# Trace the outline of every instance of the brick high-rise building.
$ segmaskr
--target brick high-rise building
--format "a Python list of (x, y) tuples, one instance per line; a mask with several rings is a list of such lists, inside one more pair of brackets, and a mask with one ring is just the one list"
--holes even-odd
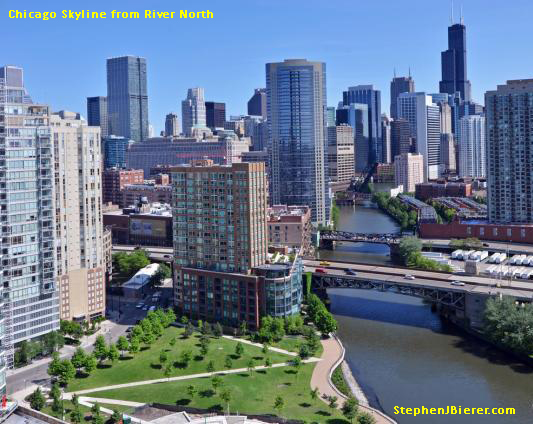
[(103, 203), (107, 203), (110, 202), (117, 205), (122, 205), (122, 190), (126, 185), (135, 184), (143, 184), (144, 180), (144, 173), (142, 169), (122, 169), (112, 168), (104, 170), (102, 177), (102, 185)]

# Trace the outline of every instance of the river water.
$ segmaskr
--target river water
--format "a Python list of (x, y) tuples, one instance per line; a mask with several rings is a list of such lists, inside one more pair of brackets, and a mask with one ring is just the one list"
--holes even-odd
[[(372, 405), (383, 410), (400, 424), (453, 424), (457, 423), (484, 424), (522, 424), (533, 423), (533, 369), (517, 363), (486, 344), (460, 332), (454, 327), (442, 321), (420, 299), (396, 294), (352, 289), (334, 289), (329, 291), (333, 312), (339, 323), (339, 334), (346, 348), (346, 359)], [(396, 232), (399, 227), (371, 203), (361, 206), (341, 208), (339, 230), (359, 232)], [(466, 407), (514, 407), (517, 415), (481, 415), (403, 416), (394, 414), (394, 407), (444, 407), (452, 405)], [(343, 244), (334, 251), (320, 251), (320, 257), (381, 264), (390, 262), (386, 246), (366, 244)]]

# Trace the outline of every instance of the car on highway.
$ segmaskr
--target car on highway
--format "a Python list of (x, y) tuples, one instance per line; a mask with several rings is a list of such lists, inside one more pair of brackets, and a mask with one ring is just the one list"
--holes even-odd
[(144, 303), (143, 302), (139, 302), (136, 306), (137, 309), (139, 309), (143, 307), (144, 305)]
[(322, 273), (326, 274), (327, 273), (325, 269), (321, 268), (316, 268), (315, 271), (317, 273)]
[(155, 311), (156, 307), (155, 305), (154, 305), (150, 307), (149, 310), (150, 311)]
[(171, 255), (167, 254), (166, 253), (163, 257), (166, 259), (170, 259), (173, 257)]
[(147, 311), (149, 309), (149, 305), (144, 305), (142, 309), (143, 311)]
[(357, 275), (357, 272), (355, 270), (351, 269), (345, 269), (345, 273), (348, 275), (355, 276)]
[(322, 266), (331, 266), (331, 263), (327, 261), (321, 261), (320, 264)]
[(413, 275), (407, 274), (404, 277), (404, 279), (409, 280), (415, 280), (415, 277)]
[(465, 286), (465, 283), (463, 282), (457, 281), (453, 281), (449, 284), (456, 286)]

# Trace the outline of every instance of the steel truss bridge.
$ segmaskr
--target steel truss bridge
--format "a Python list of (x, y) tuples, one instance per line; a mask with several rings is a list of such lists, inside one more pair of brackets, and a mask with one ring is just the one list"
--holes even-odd
[(322, 275), (315, 272), (312, 276), (312, 290), (332, 288), (342, 288), (365, 289), (383, 291), (388, 291), (400, 294), (421, 298), (428, 301), (464, 311), (465, 305), (466, 291), (459, 288), (454, 290), (437, 287), (430, 287), (406, 280), (404, 282), (384, 281), (364, 279), (358, 279), (350, 276), (328, 275)]
[(402, 233), (355, 233), (343, 231), (337, 231), (329, 230), (320, 232), (320, 240), (334, 242), (332, 241), (347, 242), (356, 242), (375, 243), (391, 245), (395, 245), (399, 243), (402, 237)]

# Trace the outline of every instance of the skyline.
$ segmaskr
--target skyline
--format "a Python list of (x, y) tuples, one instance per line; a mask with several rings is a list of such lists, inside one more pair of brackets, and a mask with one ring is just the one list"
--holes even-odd
[[(246, 113), (246, 103), (256, 88), (265, 87), (265, 64), (291, 58), (302, 58), (326, 63), (328, 105), (335, 106), (342, 98), (342, 91), (353, 85), (372, 84), (382, 92), (382, 111), (389, 110), (389, 85), (395, 70), (398, 76), (408, 75), (409, 66), (418, 91), (437, 92), (440, 79), (440, 55), (447, 47), (447, 28), (450, 23), (450, 1), (430, 6), (419, 0), (410, 1), (408, 6), (391, 3), (385, 10), (374, 4), (356, 4), (344, 0), (336, 2), (335, 6), (316, 1), (307, 2), (305, 11), (297, 4), (286, 4), (276, 0), (269, 2), (261, 0), (252, 5), (240, 0), (227, 3), (224, 8), (212, 0), (206, 0), (200, 4), (187, 0), (180, 3), (181, 8), (213, 10), (214, 20), (181, 20), (158, 21), (144, 20), (101, 20), (73, 21), (60, 19), (49, 21), (8, 19), (7, 10), (17, 7), (16, 2), (8, 0), (0, 19), (2, 35), (17, 33), (19, 42), (5, 45), (4, 62), (25, 68), (25, 82), (35, 101), (48, 104), (55, 110), (67, 109), (86, 114), (86, 97), (106, 95), (105, 62), (107, 58), (130, 54), (146, 57), (148, 70), (149, 117), (157, 135), (164, 126), (165, 114), (173, 112), (181, 116), (181, 101), (186, 98), (188, 88), (199, 86), (205, 88), (206, 100), (226, 103), (228, 116)], [(498, 4), (489, 9), (479, 0), (464, 1), (463, 14), (467, 32), (467, 50), (473, 101), (484, 103), (483, 94), (510, 79), (528, 78), (527, 69), (533, 68), (533, 58), (521, 53), (527, 36), (527, 10), (533, 10), (533, 6), (521, 0), (511, 5)], [(98, 0), (91, 5), (91, 10), (142, 10), (142, 6), (132, 7), (130, 2), (105, 2)], [(153, 6), (160, 10), (176, 10), (174, 3), (164, 0)], [(35, 47), (30, 41), (39, 33), (52, 41)], [(44, 10), (40, 3), (32, 0), (25, 5), (26, 10)], [(274, 19), (282, 30), (267, 32)], [(51, 10), (58, 11), (68, 6), (62, 1)], [(265, 30), (258, 30), (258, 17), (265, 21)], [(183, 35), (194, 38), (195, 43), (181, 42)], [(52, 65), (42, 66), (51, 56), (56, 58)], [(459, 5), (456, 1), (455, 22), (459, 21)], [(119, 42), (107, 43), (107, 37), (112, 37)], [(91, 43), (84, 43), (89, 30)], [(76, 53), (76, 61), (68, 60)], [(489, 65), (491, 73), (483, 72)], [(30, 47), (20, 50), (20, 44)]]

